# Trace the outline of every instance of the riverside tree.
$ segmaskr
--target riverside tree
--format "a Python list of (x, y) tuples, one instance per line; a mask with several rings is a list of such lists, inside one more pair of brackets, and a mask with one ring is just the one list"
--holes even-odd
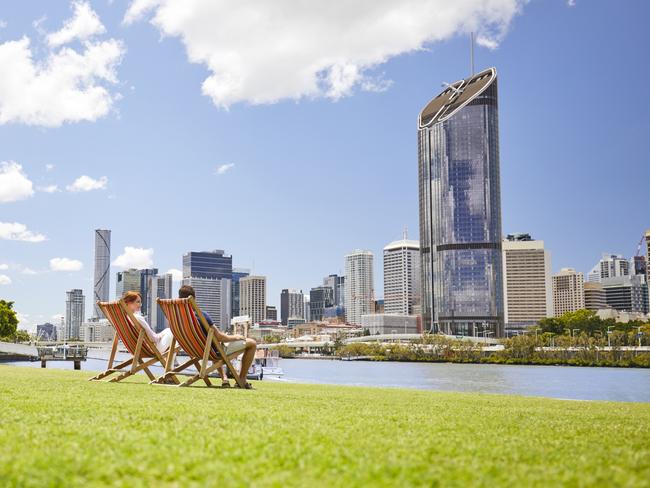
[(13, 309), (14, 302), (0, 300), (0, 338), (5, 338), (14, 336), (16, 332), (18, 324), (18, 321), (16, 313)]

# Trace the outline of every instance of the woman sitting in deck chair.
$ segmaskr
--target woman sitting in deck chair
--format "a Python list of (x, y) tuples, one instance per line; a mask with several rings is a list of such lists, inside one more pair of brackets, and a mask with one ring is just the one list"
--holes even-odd
[(159, 352), (163, 353), (169, 350), (173, 337), (171, 330), (168, 327), (159, 333), (155, 333), (151, 328), (144, 317), (141, 315), (140, 311), (142, 304), (142, 298), (140, 292), (128, 291), (123, 294), (123, 299), (128, 309), (132, 312), (134, 316), (140, 323), (148, 336), (155, 345)]

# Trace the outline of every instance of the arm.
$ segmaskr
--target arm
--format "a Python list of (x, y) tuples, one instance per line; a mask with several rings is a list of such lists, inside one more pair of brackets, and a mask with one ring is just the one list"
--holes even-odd
[(221, 342), (230, 342), (238, 340), (242, 340), (246, 339), (243, 336), (239, 335), (230, 335), (222, 333), (217, 327), (213, 325), (214, 333), (215, 337)]
[(154, 344), (158, 343), (160, 339), (158, 335), (155, 333), (153, 331), (147, 322), (141, 314), (136, 314), (134, 315), (144, 329), (150, 339)]

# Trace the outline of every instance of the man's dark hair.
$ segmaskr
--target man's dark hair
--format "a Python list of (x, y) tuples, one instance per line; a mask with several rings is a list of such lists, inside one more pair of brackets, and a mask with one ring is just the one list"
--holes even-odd
[(195, 291), (193, 287), (189, 285), (184, 285), (179, 288), (179, 290), (178, 294), (179, 298), (186, 298), (191, 297), (189, 296), (195, 297)]

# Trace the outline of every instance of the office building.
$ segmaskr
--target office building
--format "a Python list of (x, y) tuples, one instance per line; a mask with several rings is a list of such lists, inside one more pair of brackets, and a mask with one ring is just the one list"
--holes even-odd
[(334, 296), (334, 305), (344, 307), (345, 297), (345, 277), (335, 274), (331, 274), (323, 279), (323, 286), (326, 286), (332, 288)]
[(85, 319), (85, 298), (81, 289), (73, 289), (65, 293), (67, 294), (64, 332), (64, 337), (60, 338), (62, 340), (78, 340), (80, 336), (80, 328)]
[(419, 115), (418, 125), (419, 193), (422, 313), (424, 329), (462, 335), (474, 335), (479, 327), (488, 329), (496, 336), (503, 335), (504, 308), (503, 300), (501, 208), (500, 193), (497, 74), (495, 68), (490, 68), (468, 78), (451, 84), (425, 106)]
[(127, 269), (116, 274), (116, 299), (119, 299), (123, 297), (124, 293), (131, 291), (141, 292), (141, 270), (135, 269)]
[[(362, 315), (373, 313), (374, 307), (374, 284), (373, 261), (373, 253), (369, 251), (360, 250), (356, 250), (345, 256), (345, 307), (346, 319), (349, 324), (360, 325)], [(316, 320), (313, 316), (311, 319)]]
[(266, 306), (266, 310), (265, 317), (266, 321), (277, 321), (277, 310), (276, 306), (272, 306), (268, 305)]
[(142, 299), (142, 305), (141, 312), (145, 317), (150, 318), (151, 316), (151, 303), (148, 299), (151, 293), (150, 290), (151, 278), (158, 275), (158, 268), (153, 268), (151, 269), (140, 269), (140, 291)]
[(577, 272), (572, 268), (562, 268), (560, 272), (552, 277), (554, 317), (558, 317), (567, 312), (574, 312), (585, 308), (584, 293), (584, 276), (582, 272)]
[(604, 279), (616, 277), (626, 276), (630, 274), (630, 263), (621, 255), (617, 255), (604, 253), (601, 259), (592, 269), (588, 275), (588, 281), (593, 282), (599, 282)]
[(606, 294), (601, 282), (588, 282), (590, 281), (584, 283), (584, 295), (585, 309), (595, 311), (607, 308)]
[(245, 316), (249, 316), (254, 325), (265, 320), (266, 308), (266, 277), (262, 276), (248, 276), (240, 279), (240, 292), (241, 296), (240, 303), (240, 315)]
[(601, 283), (605, 293), (605, 298), (607, 306), (616, 310), (634, 313), (639, 313), (643, 314), (648, 313), (648, 289), (645, 276), (641, 275), (635, 275), (633, 276), (623, 276), (601, 279)]
[(57, 335), (56, 326), (48, 322), (48, 323), (41, 324), (37, 325), (37, 332), (36, 336), (38, 341), (46, 342), (53, 341), (57, 341)]
[(94, 317), (103, 317), (103, 314), (97, 305), (96, 301), (109, 302), (110, 284), (110, 279), (111, 231), (106, 229), (95, 229), (95, 236), (94, 263), (94, 290), (93, 297)]
[(288, 318), (304, 318), (304, 298), (302, 290), (292, 289), (283, 289), (281, 292), (281, 306), (280, 304), (281, 321), (282, 325), (288, 325)]
[(231, 322), (233, 301), (232, 294), (232, 281), (233, 277), (232, 256), (226, 255), (222, 249), (212, 251), (191, 251), (183, 254), (183, 276), (182, 285), (192, 285), (195, 291), (197, 303), (202, 310), (207, 311), (214, 322), (223, 330), (227, 330)]
[(384, 272), (384, 310), (387, 315), (412, 315), (419, 312), (420, 298), (420, 246), (418, 241), (408, 240), (405, 233), (404, 239), (392, 242), (383, 248)]
[(231, 301), (232, 305), (232, 313), (233, 317), (238, 316), (240, 308), (240, 293), (239, 280), (242, 278), (250, 275), (250, 270), (242, 268), (233, 268), (232, 277), (232, 297)]
[(509, 330), (522, 330), (529, 326), (537, 324), (540, 319), (553, 316), (553, 298), (551, 278), (551, 261), (549, 251), (544, 248), (544, 242), (540, 240), (534, 240), (527, 234), (508, 235), (502, 244), (503, 255), (504, 297), (504, 315), (506, 326)]
[(183, 278), (187, 278), (191, 277), (195, 278), (214, 279), (224, 279), (232, 280), (233, 275), (232, 256), (225, 255), (224, 250), (216, 250), (212, 251), (191, 251), (183, 255)]
[(172, 295), (172, 274), (165, 274), (161, 276), (150, 276), (148, 279), (146, 300), (149, 313), (149, 322), (152, 329), (158, 333), (168, 327), (168, 321), (162, 310), (156, 301), (159, 299), (167, 299), (174, 298)]
[(323, 321), (324, 309), (334, 306), (334, 290), (328, 286), (321, 286), (310, 289), (310, 316), (312, 321)]
[(303, 295), (303, 299), (304, 311), (303, 316), (307, 323), (311, 321), (311, 317), (310, 300), (308, 295)]

